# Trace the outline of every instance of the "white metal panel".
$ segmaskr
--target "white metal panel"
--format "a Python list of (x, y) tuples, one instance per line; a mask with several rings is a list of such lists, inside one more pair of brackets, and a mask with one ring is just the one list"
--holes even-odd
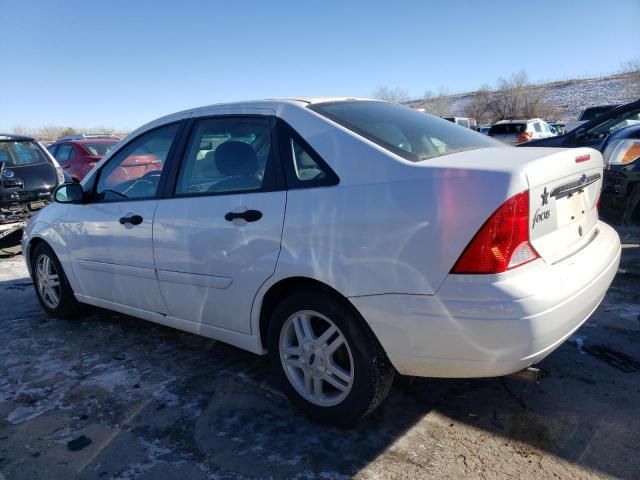
[[(246, 333), (251, 331), (250, 324), (251, 304), (256, 293), (265, 280), (273, 274), (279, 253), (287, 192), (280, 191), (164, 199), (159, 202), (154, 224), (154, 240), (155, 258), (162, 291), (171, 316), (188, 321)], [(259, 210), (263, 215), (259, 221), (249, 222), (240, 219), (225, 221), (225, 213), (249, 210)]]
[[(166, 307), (161, 295), (155, 273), (152, 244), (152, 220), (158, 200), (142, 200), (138, 201), (91, 203), (83, 205), (69, 205), (64, 223), (64, 234), (66, 238), (70, 260), (79, 286), (79, 293), (133, 307), (159, 313), (167, 313)], [(119, 219), (134, 214), (144, 217), (141, 225), (120, 224)]]

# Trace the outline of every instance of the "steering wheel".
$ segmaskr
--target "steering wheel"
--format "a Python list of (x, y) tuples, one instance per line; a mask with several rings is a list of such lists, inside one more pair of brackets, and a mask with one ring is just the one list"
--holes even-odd
[(163, 170), (153, 170), (144, 174), (144, 175), (137, 179), (137, 181), (142, 180), (147, 180), (157, 176), (158, 177), (161, 175), (162, 171)]

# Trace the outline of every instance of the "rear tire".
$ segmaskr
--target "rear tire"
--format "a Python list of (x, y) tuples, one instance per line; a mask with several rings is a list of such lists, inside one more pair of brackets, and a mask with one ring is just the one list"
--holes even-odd
[(386, 397), (390, 391), (395, 372), (380, 344), (362, 318), (344, 301), (319, 289), (304, 288), (285, 298), (274, 310), (269, 324), (268, 347), (274, 376), (290, 400), (312, 420), (317, 422), (343, 426), (352, 424), (373, 411)]
[(75, 296), (62, 267), (57, 257), (49, 245), (45, 243), (39, 243), (35, 248), (31, 256), (31, 264), (34, 287), (36, 292), (37, 297), (41, 305), (48, 315), (57, 318), (70, 318), (78, 314), (81, 309), (81, 304), (76, 300)]

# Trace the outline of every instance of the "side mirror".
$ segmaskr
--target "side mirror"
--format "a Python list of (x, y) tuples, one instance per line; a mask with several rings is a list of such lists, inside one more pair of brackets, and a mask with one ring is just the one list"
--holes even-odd
[(580, 127), (575, 131), (574, 135), (574, 139), (575, 137), (576, 141), (582, 141), (586, 139), (586, 132), (585, 128)]
[(82, 186), (78, 183), (65, 183), (56, 188), (53, 195), (55, 201), (59, 203), (81, 203), (84, 198), (84, 192)]

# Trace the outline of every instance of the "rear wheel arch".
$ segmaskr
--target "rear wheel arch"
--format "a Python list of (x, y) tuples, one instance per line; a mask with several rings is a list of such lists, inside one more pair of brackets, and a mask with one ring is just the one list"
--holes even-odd
[[(386, 397), (390, 391), (396, 372), (380, 343), (358, 310), (343, 296), (327, 285), (311, 279), (298, 277), (281, 281), (279, 286), (273, 289), (263, 312), (261, 328), (267, 331), (263, 338), (267, 343), (274, 379), (292, 403), (299, 407), (304, 414), (314, 421), (336, 425), (350, 425), (375, 409)], [(274, 306), (270, 312), (270, 301)]]
[(269, 321), (273, 312), (280, 302), (288, 296), (299, 290), (311, 288), (318, 290), (334, 298), (348, 307), (361, 319), (364, 328), (369, 328), (362, 316), (353, 304), (343, 295), (335, 289), (328, 285), (318, 280), (307, 277), (291, 277), (280, 280), (271, 286), (262, 298), (259, 319), (259, 330), (261, 346), (267, 350)]

